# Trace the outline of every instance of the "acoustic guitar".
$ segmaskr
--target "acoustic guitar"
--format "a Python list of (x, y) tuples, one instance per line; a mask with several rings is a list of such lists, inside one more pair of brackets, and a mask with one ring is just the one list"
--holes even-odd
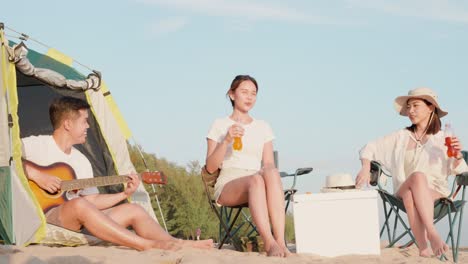
[[(77, 196), (76, 191), (77, 190), (93, 187), (113, 185), (123, 183), (125, 183), (131, 179), (127, 176), (106, 176), (83, 179), (77, 179), (73, 168), (67, 164), (62, 162), (55, 163), (48, 166), (41, 166), (27, 160), (23, 160), (23, 165), (31, 166), (43, 173), (60, 178), (61, 182), (60, 190), (55, 193), (51, 193), (41, 188), (33, 181), (29, 180), (29, 186), (37, 199), (42, 209), (45, 213), (52, 208), (57, 206)], [(141, 181), (147, 184), (167, 184), (167, 178), (162, 172), (156, 171), (154, 172), (145, 172), (138, 174)]]

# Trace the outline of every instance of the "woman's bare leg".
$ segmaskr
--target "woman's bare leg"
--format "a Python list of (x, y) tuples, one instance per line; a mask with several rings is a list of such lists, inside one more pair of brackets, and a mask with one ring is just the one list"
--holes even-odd
[(419, 248), (419, 254), (424, 257), (428, 257), (432, 255), (432, 251), (427, 242), (427, 237), (426, 230), (418, 213), (416, 210), (415, 205), (413, 199), (413, 195), (410, 189), (402, 190), (400, 187), (399, 195), (402, 199), (404, 203), (407, 215), (409, 220), (409, 224), (412, 230), (415, 237), (416, 242)]
[(246, 176), (229, 182), (225, 185), (217, 203), (227, 206), (236, 206), (248, 202), (250, 211), (254, 222), (257, 226), (257, 229), (265, 244), (265, 248), (269, 256), (284, 256), (284, 254), (280, 247), (275, 240), (271, 232), (267, 204), (265, 189), (265, 184), (262, 176), (258, 174), (250, 176)]
[(277, 243), (281, 246), (286, 256), (291, 254), (288, 249), (285, 243), (284, 235), (285, 231), (285, 208), (284, 193), (282, 183), (279, 174), (278, 170), (275, 168), (264, 168), (261, 173), (265, 182), (266, 194), (269, 216), (270, 216), (273, 233)]
[[(427, 236), (430, 242), (433, 253), (438, 256), (444, 253), (448, 250), (448, 245), (444, 243), (437, 231), (433, 223), (434, 199), (441, 197), (443, 195), (438, 196), (429, 187), (426, 175), (420, 172), (415, 172), (403, 183), (396, 195), (404, 198), (399, 194), (403, 194), (409, 190), (411, 192), (414, 204), (414, 208), (417, 213), (418, 214), (423, 227), (427, 233)], [(415, 225), (410, 227), (414, 229)], [(410, 223), (415, 220), (414, 218)]]

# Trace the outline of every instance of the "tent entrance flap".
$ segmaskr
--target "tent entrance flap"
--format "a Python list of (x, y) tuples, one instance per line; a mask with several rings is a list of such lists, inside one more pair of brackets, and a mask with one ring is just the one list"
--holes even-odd
[[(19, 101), (18, 112), (21, 131), (20, 138), (36, 135), (45, 135), (53, 133), (53, 129), (50, 121), (48, 108), (51, 102), (56, 98), (62, 96), (71, 96), (86, 100), (86, 95), (82, 92), (66, 89), (58, 89), (49, 86), (40, 81), (35, 78), (27, 76), (17, 70), (17, 89)], [(92, 165), (94, 175), (116, 175), (116, 170), (111, 155), (104, 140), (94, 115), (89, 115), (88, 122), (90, 126), (87, 133), (87, 139), (85, 144), (74, 146), (89, 159)], [(99, 188), (105, 193), (113, 193), (122, 191), (123, 186), (116, 185)]]

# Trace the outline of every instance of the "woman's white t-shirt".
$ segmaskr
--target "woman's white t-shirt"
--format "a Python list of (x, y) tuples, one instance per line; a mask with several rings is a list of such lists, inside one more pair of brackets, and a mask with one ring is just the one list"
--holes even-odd
[[(229, 145), (220, 169), (231, 168), (238, 168), (252, 170), (260, 170), (264, 144), (271, 141), (275, 138), (272, 130), (269, 124), (262, 120), (257, 120), (253, 119), (252, 123), (241, 125), (244, 129), (244, 135), (242, 138), (242, 144), (243, 146), (241, 151), (236, 151), (232, 149), (232, 144)], [(224, 139), (230, 127), (237, 122), (227, 117), (221, 118), (215, 120), (212, 125), (206, 138), (213, 140), (218, 143), (221, 143)]]

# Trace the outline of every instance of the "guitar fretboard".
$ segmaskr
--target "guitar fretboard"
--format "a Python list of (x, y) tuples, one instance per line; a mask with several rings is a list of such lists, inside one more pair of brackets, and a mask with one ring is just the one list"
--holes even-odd
[(86, 179), (81, 179), (62, 181), (61, 184), (61, 190), (64, 191), (83, 189), (91, 187), (105, 186), (118, 184), (127, 182), (128, 178), (128, 176), (105, 176), (103, 177), (97, 177)]

